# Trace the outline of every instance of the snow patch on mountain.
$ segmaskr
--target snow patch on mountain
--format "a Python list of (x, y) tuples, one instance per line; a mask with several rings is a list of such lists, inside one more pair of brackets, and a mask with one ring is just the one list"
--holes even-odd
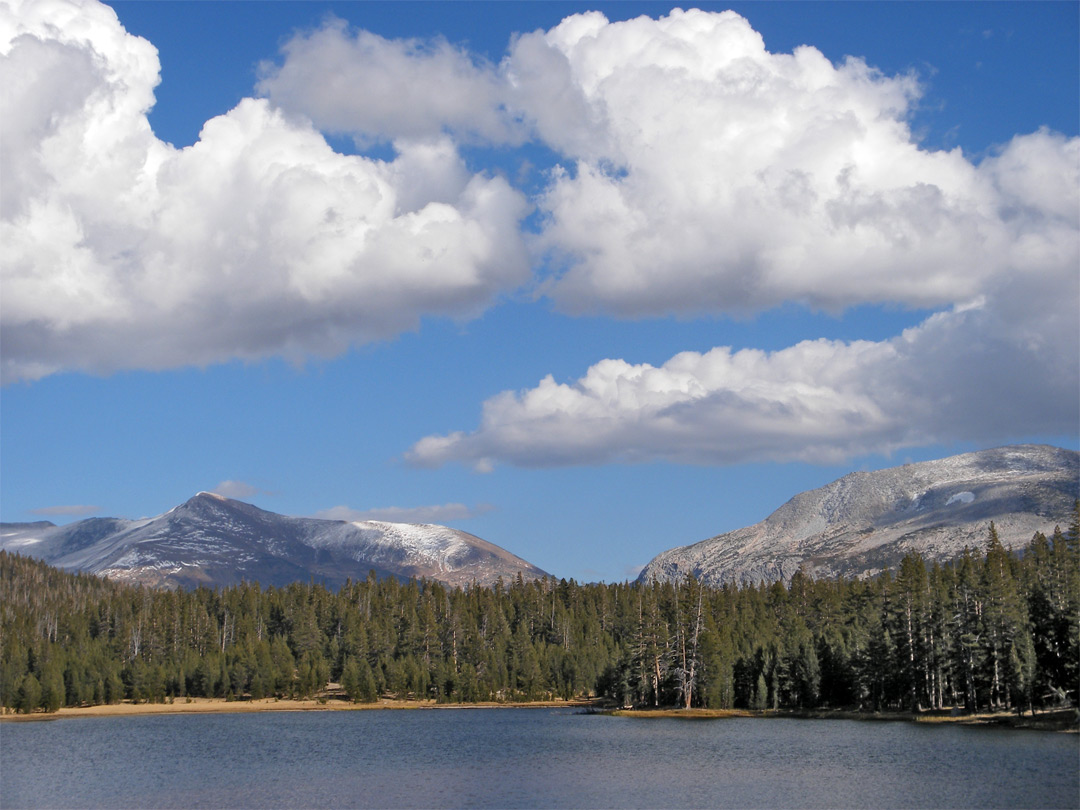
[(467, 553), (470, 547), (465, 543), (460, 534), (448, 528), (431, 524), (399, 524), (376, 521), (360, 521), (350, 524), (357, 528), (377, 559), (381, 559), (383, 554), (397, 554), (402, 550), (443, 570), (454, 570), (454, 562)]
[(945, 506), (949, 506), (955, 503), (962, 503), (967, 504), (972, 503), (975, 499), (974, 493), (968, 491), (964, 491), (951, 496), (946, 502)]
[(23, 534), (16, 532), (5, 532), (0, 537), (3, 541), (5, 548), (14, 549), (39, 543), (44, 539), (43, 537), (29, 534)]

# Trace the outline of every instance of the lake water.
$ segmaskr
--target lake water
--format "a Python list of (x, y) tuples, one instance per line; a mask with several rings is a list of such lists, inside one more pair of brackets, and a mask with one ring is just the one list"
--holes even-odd
[(36, 723), (5, 723), (0, 730), (0, 805), (4, 808), (330, 808), (463, 807), (620, 808), (739, 807), (934, 808), (957, 807), (1080, 807), (1077, 736), (1029, 731), (857, 721), (735, 718), (702, 720), (620, 718), (546, 709), (462, 709), (422, 711), (378, 711), (67, 719)]

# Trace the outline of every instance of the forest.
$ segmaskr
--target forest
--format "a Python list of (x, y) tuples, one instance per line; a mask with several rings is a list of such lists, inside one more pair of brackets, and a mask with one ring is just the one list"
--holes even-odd
[(678, 584), (584, 584), (552, 578), (452, 589), (435, 582), (369, 578), (347, 583), (335, 593), (315, 582), (265, 589), (254, 583), (216, 590), (165, 591), (114, 583), (92, 575), (66, 573), (21, 556), (0, 552), (0, 699), (5, 711), (32, 712), (129, 700), (162, 703), (200, 696), (233, 699), (326, 697), (329, 683), (342, 698), (366, 703), (387, 697), (457, 703), (599, 696), (624, 706), (772, 709), (842, 708), (866, 711), (915, 711), (955, 707), (968, 712), (1001, 709), (1023, 712), (1080, 703), (1080, 503), (1066, 531), (1037, 535), (1016, 554), (1005, 549), (990, 523), (984, 547), (941, 565), (909, 553), (895, 571), (860, 580), (816, 580), (798, 573), (788, 584), (709, 588), (690, 578)]

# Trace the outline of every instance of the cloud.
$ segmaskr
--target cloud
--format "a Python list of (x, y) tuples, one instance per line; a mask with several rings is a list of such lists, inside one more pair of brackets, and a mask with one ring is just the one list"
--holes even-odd
[[(809, 45), (778, 55), (740, 15), (692, 10), (613, 23), (597, 12), (569, 16), (555, 28), (517, 36), (497, 66), (444, 41), (388, 40), (334, 21), (287, 42), (282, 64), (264, 66), (259, 93), (206, 124), (197, 143), (180, 151), (154, 137), (146, 119), (160, 72), (155, 48), (124, 31), (108, 7), (45, 1), (0, 10), (0, 173), (0, 315), (4, 379), (36, 378), (60, 369), (160, 368), (271, 356), (333, 355), (350, 345), (412, 330), (427, 314), (467, 319), (530, 279), (530, 254), (541, 292), (563, 311), (629, 317), (749, 314), (788, 302), (836, 311), (855, 305), (890, 303), (939, 311), (914, 328), (885, 341), (805, 341), (776, 352), (724, 348), (677, 355), (659, 367), (606, 358), (570, 384), (547, 378), (525, 392), (507, 391), (485, 403), (477, 430), (422, 438), (407, 454), (414, 465), (464, 462), (483, 472), (502, 462), (526, 466), (655, 461), (720, 464), (762, 459), (827, 461), (938, 441), (1074, 431), (1078, 412), (1080, 140), (1045, 130), (1018, 135), (977, 163), (961, 152), (923, 150), (907, 124), (921, 91), (915, 75), (886, 76), (856, 57), (835, 65)], [(458, 152), (458, 143), (517, 144), (529, 137), (562, 155), (536, 200), (540, 230), (526, 241), (520, 230), (528, 201), (504, 179), (471, 173)], [(335, 154), (316, 127), (394, 144), (392, 162)]]
[(365, 30), (350, 31), (343, 20), (332, 18), (317, 30), (298, 33), (283, 46), (283, 64), (263, 63), (257, 90), (280, 107), (305, 114), (323, 131), (352, 134), (363, 140), (433, 139), (449, 131), (465, 139), (502, 143), (522, 141), (525, 133), (504, 106), (507, 89), (494, 67), (443, 40), (387, 39)]
[(366, 510), (356, 510), (346, 506), (337, 506), (317, 512), (314, 517), (328, 520), (359, 521), (376, 521), (402, 523), (443, 523), (470, 519), (494, 510), (493, 506), (485, 504), (470, 508), (460, 503), (450, 503), (442, 505), (407, 507), (389, 507)]
[(41, 516), (84, 517), (95, 515), (101, 511), (101, 507), (94, 505), (67, 505), (63, 506), (51, 506), (28, 510), (30, 514)]
[(146, 117), (160, 73), (154, 46), (125, 32), (109, 7), (48, 0), (0, 10), (0, 78), (6, 84), (0, 130), (0, 164), (5, 176), (0, 198), (3, 379), (33, 379), (64, 368), (104, 373), (123, 368), (157, 369), (281, 355), (293, 359), (338, 353), (354, 343), (386, 338), (416, 327), (425, 315), (470, 318), (487, 308), (498, 294), (528, 279), (528, 263), (518, 227), (526, 209), (525, 198), (503, 179), (469, 173), (451, 141), (399, 142), (393, 162), (336, 154), (308, 121), (284, 114), (265, 100), (245, 99), (235, 109), (206, 123), (196, 145), (178, 150), (154, 137)]
[[(504, 69), (517, 84), (517, 101), (542, 138), (573, 162), (555, 171), (538, 204), (546, 220), (534, 247), (549, 258), (550, 272), (542, 289), (562, 310), (636, 317), (673, 314), (757, 312), (790, 301), (835, 311), (857, 304), (891, 302), (922, 308), (946, 307), (974, 298), (998, 277), (1026, 269), (1029, 251), (1052, 251), (1077, 239), (1076, 200), (1078, 141), (1044, 132), (1016, 139), (996, 158), (975, 166), (959, 149), (946, 152), (921, 149), (906, 123), (921, 90), (914, 75), (885, 76), (856, 57), (835, 66), (813, 47), (803, 45), (790, 54), (768, 52), (761, 36), (739, 14), (674, 10), (667, 17), (611, 23), (600, 13), (571, 16), (550, 31), (528, 34), (515, 41)], [(1048, 200), (1034, 192), (1047, 180)], [(1017, 194), (1025, 200), (1018, 220)]]
[(250, 498), (263, 492), (263, 491), (243, 481), (226, 480), (219, 483), (212, 491), (212, 493), (228, 498), (241, 500)]
[(554, 28), (516, 36), (499, 66), (491, 65), (444, 41), (387, 40), (336, 21), (287, 42), (282, 66), (268, 67), (260, 89), (285, 109), (310, 115), (320, 126), (366, 138), (455, 136), (505, 142), (528, 136), (563, 156), (536, 200), (542, 227), (531, 243), (542, 292), (564, 311), (629, 317), (755, 313), (790, 301), (834, 312), (860, 304), (896, 303), (917, 308), (946, 308), (973, 300), (1011, 274), (1029, 272), (1032, 255), (1058, 253), (1054, 273), (1070, 272), (1077, 239), (1076, 194), (1080, 141), (1044, 131), (1018, 137), (978, 165), (961, 152), (921, 149), (907, 122), (922, 92), (916, 75), (887, 76), (854, 56), (835, 65), (811, 45), (771, 54), (760, 34), (738, 13), (674, 10), (665, 17), (611, 22), (600, 12), (570, 15)]
[(885, 76), (856, 57), (835, 65), (809, 45), (788, 54), (770, 54), (759, 34), (739, 14), (674, 10), (667, 17), (611, 23), (600, 13), (573, 15), (554, 28), (518, 37), (500, 69), (514, 89), (510, 103), (539, 138), (571, 161), (555, 169), (538, 202), (544, 222), (532, 246), (548, 263), (540, 289), (565, 311), (632, 317), (754, 313), (788, 302), (835, 311), (856, 305), (889, 303), (940, 310), (918, 326), (883, 342), (809, 340), (776, 352), (725, 349), (677, 355), (659, 368), (610, 358), (596, 363), (578, 380), (563, 384), (549, 377), (530, 390), (505, 392), (485, 402), (478, 429), (422, 438), (406, 456), (421, 467), (459, 461), (486, 472), (499, 462), (527, 466), (663, 461), (710, 464), (797, 459), (831, 464), (856, 455), (934, 442), (1075, 431), (1078, 404), (1077, 267), (1080, 263), (1080, 140), (1044, 130), (1017, 136), (977, 164), (959, 151), (921, 149), (906, 123), (921, 90), (914, 75)]
[[(573, 383), (557, 383), (550, 375), (528, 391), (506, 391), (484, 402), (480, 426), (474, 431), (424, 437), (405, 454), (412, 465), (434, 467), (456, 461), (487, 472), (497, 463), (528, 467), (654, 462), (722, 465), (766, 461), (794, 461), (836, 465), (854, 456), (946, 441), (1008, 439), (1019, 432), (1052, 434), (1074, 432), (1080, 404), (1080, 361), (1075, 306), (1080, 287), (1075, 279), (1056, 290), (1046, 289), (1042, 307), (1027, 320), (1015, 319), (1007, 304), (985, 302), (934, 315), (896, 338), (882, 342), (811, 340), (775, 352), (719, 347), (705, 353), (684, 352), (657, 367), (614, 359), (601, 360)], [(1014, 289), (1002, 289), (999, 300), (1009, 302), (1013, 291), (1031, 298), (1021, 279)]]

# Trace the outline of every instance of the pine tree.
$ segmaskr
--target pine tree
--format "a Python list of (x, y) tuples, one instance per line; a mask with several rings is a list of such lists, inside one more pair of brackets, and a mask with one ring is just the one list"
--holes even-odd
[(878, 709), (951, 705), (1035, 708), (1077, 698), (1080, 520), (1074, 515), (1068, 531), (1034, 538), (1027, 554), (1020, 559), (989, 537), (984, 557), (968, 551), (960, 560), (928, 569), (912, 554), (897, 571), (866, 581), (815, 581), (800, 573), (788, 584), (710, 588), (699, 583), (587, 585), (565, 580), (453, 589), (430, 583), (369, 579), (344, 586), (336, 595), (317, 585), (161, 592), (67, 574), (0, 551), (0, 701), (11, 709), (69, 704), (115, 702), (126, 695), (151, 702), (184, 695), (317, 695), (333, 676), (354, 698), (374, 700), (384, 690), (406, 697), (461, 701), (603, 694), (640, 705), (804, 707), (852, 705)]
[(952, 620), (950, 629), (953, 637), (952, 647), (954, 655), (953, 668), (957, 675), (966, 712), (976, 712), (979, 707), (979, 675), (983, 658), (983, 625), (982, 621), (983, 603), (979, 585), (979, 564), (969, 549), (965, 549), (959, 564), (952, 597)]
[(1066, 629), (1064, 644), (1063, 665), (1065, 688), (1073, 706), (1080, 706), (1080, 500), (1076, 500), (1074, 504), (1069, 527), (1062, 544), (1061, 556), (1064, 560), (1063, 588), (1065, 595), (1063, 601), (1063, 624)]
[(914, 713), (921, 711), (923, 699), (928, 698), (929, 689), (925, 677), (927, 669), (926, 662), (927, 652), (923, 646), (924, 632), (928, 612), (927, 599), (928, 583), (926, 569), (921, 557), (910, 552), (902, 559), (894, 590), (893, 615), (889, 617), (892, 637), (896, 642), (896, 652), (899, 658), (899, 673), (910, 711)]
[(764, 671), (758, 675), (753, 701), (753, 708), (757, 710), (765, 710), (768, 706), (768, 685), (765, 678)]
[(20, 713), (31, 713), (40, 707), (42, 698), (42, 689), (38, 680), (32, 673), (28, 673), (23, 679), (18, 689), (17, 708)]
[(64, 703), (64, 686), (63, 679), (60, 669), (55, 663), (51, 663), (42, 671), (40, 704), (46, 712), (56, 712)]
[(353, 702), (357, 702), (360, 697), (360, 675), (359, 666), (355, 657), (351, 656), (346, 659), (340, 677), (340, 684), (346, 695)]
[[(1031, 646), (1021, 641), (1020, 651), (1016, 649), (1017, 638), (1027, 633), (1027, 615), (1017, 589), (1008, 554), (1001, 543), (995, 527), (991, 521), (986, 555), (982, 573), (984, 646), (990, 704), (994, 707), (1011, 708), (1013, 693), (1009, 681), (1009, 659), (1017, 655), (1017, 664), (1012, 687), (1024, 693), (1026, 677), (1022, 674), (1028, 670), (1027, 660)], [(1025, 661), (1020, 661), (1020, 655), (1024, 656)]]
[(358, 700), (365, 703), (376, 702), (378, 698), (378, 690), (374, 676), (371, 667), (365, 659), (359, 659), (358, 666)]

